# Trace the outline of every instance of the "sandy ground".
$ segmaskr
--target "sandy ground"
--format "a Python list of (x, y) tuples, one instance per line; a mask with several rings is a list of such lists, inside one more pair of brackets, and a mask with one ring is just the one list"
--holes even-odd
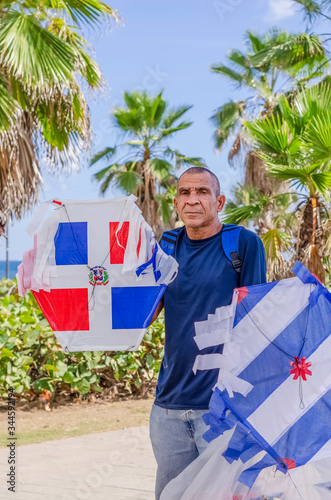
[[(39, 443), (49, 440), (61, 439), (93, 433), (115, 430), (132, 427), (148, 425), (149, 415), (153, 402), (153, 398), (148, 399), (131, 400), (116, 402), (75, 403), (71, 405), (59, 407), (50, 411), (43, 409), (35, 409), (26, 410), (17, 408), (16, 413), (16, 420), (15, 429), (18, 446), (34, 443)], [(0, 447), (6, 446), (7, 438), (7, 412), (0, 412)]]

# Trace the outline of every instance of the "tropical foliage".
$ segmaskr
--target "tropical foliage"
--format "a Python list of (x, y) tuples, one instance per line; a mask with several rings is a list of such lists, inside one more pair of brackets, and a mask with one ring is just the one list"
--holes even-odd
[[(228, 139), (235, 138), (229, 154), (230, 163), (238, 155), (239, 159), (245, 158), (245, 176), (243, 184), (236, 188), (233, 201), (227, 204), (224, 221), (254, 226), (265, 246), (268, 263), (269, 279), (275, 279), (288, 276), (294, 259), (298, 258), (308, 264), (323, 281), (325, 277), (323, 264), (327, 267), (322, 228), (327, 215), (327, 201), (329, 189), (326, 161), (327, 152), (318, 144), (325, 139), (316, 136), (322, 131), (321, 127), (312, 135), (312, 118), (322, 121), (325, 127), (323, 133), (328, 134), (328, 100), (329, 78), (324, 76), (328, 63), (327, 39), (323, 40), (312, 34), (293, 35), (277, 30), (261, 36), (247, 32), (247, 53), (232, 51), (228, 58), (231, 66), (215, 65), (211, 68), (249, 91), (250, 97), (245, 100), (228, 102), (220, 108), (212, 118), (217, 128), (215, 135), (216, 147), (221, 148)], [(324, 78), (324, 86), (316, 85), (309, 87), (310, 81), (322, 77)], [(320, 149), (320, 164), (316, 165), (316, 157)], [(310, 173), (305, 179), (303, 169), (308, 169)], [(314, 148), (314, 154), (309, 151)]]
[(317, 1), (309, 0), (292, 0), (302, 6), (305, 13), (309, 20), (312, 21), (319, 17), (324, 18), (331, 20), (330, 14), (331, 8), (331, 0), (321, 0)]
[(2, 279), (0, 287), (0, 396), (6, 396), (9, 387), (13, 387), (16, 393), (31, 401), (43, 394), (52, 394), (52, 401), (61, 395), (62, 399), (84, 394), (94, 393), (100, 397), (116, 397), (132, 395), (144, 395), (154, 386), (155, 378), (158, 374), (163, 353), (164, 327), (162, 319), (153, 324), (148, 330), (140, 347), (136, 352), (88, 352), (64, 353), (32, 295), (28, 293), (23, 299), (12, 295), (8, 297), (4, 295), (13, 283)]
[(175, 172), (183, 165), (198, 166), (204, 166), (203, 159), (196, 157), (189, 157), (175, 149), (171, 148), (168, 140), (177, 132), (188, 128), (193, 123), (183, 118), (192, 106), (181, 106), (171, 109), (161, 93), (154, 97), (145, 92), (124, 92), (125, 107), (117, 107), (112, 110), (112, 117), (116, 128), (126, 140), (116, 145), (108, 147), (98, 153), (92, 158), (91, 166), (100, 160), (106, 161), (108, 165), (93, 175), (101, 184), (101, 193), (104, 194), (112, 183), (123, 189), (126, 193), (134, 193), (138, 198), (137, 202), (142, 211), (143, 215), (158, 237), (163, 229), (162, 221), (167, 224), (173, 224), (175, 215), (172, 210), (172, 197), (176, 183)]
[(259, 35), (248, 31), (246, 35), (247, 43), (247, 53), (232, 49), (228, 57), (229, 66), (221, 64), (212, 65), (211, 70), (224, 76), (241, 88), (249, 90), (249, 97), (245, 100), (228, 102), (220, 107), (213, 116), (212, 120), (216, 128), (215, 135), (215, 144), (218, 149), (222, 148), (225, 142), (234, 137), (234, 141), (229, 153), (230, 163), (242, 150), (246, 156), (246, 173), (245, 184), (258, 186), (264, 194), (273, 190), (268, 177), (264, 174), (263, 165), (250, 150), (249, 141), (243, 121), (270, 114), (276, 105), (280, 96), (284, 93), (294, 88), (299, 88), (315, 75), (328, 67), (325, 50), (318, 36), (306, 34), (292, 35), (286, 32), (275, 29), (263, 35)]
[(46, 163), (52, 168), (61, 168), (67, 171), (78, 167), (81, 148), (88, 148), (90, 137), (90, 126), (88, 106), (82, 88), (101, 88), (103, 81), (99, 67), (90, 55), (90, 48), (82, 33), (83, 26), (91, 28), (105, 21), (118, 18), (118, 13), (100, 0), (3, 0), (0, 7), (0, 208), (0, 223), (4, 223), (10, 214), (18, 217), (36, 201), (39, 187), (42, 182), (40, 162)]
[(297, 230), (294, 235), (288, 232), (289, 236), (295, 236), (296, 257), (305, 263), (321, 280), (325, 282), (325, 273), (322, 249), (325, 236), (324, 232), (325, 222), (329, 220), (331, 179), (331, 83), (329, 77), (321, 83), (300, 92), (292, 96), (282, 96), (272, 115), (263, 117), (245, 124), (250, 131), (256, 152), (272, 176), (288, 184), (300, 199), (300, 203), (294, 209), (298, 216), (298, 223)]

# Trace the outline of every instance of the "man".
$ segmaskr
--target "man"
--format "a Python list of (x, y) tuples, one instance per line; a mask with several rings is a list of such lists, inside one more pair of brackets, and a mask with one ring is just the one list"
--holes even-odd
[[(224, 226), (219, 221), (218, 215), (223, 209), (225, 202), (225, 196), (220, 194), (220, 186), (217, 178), (210, 170), (200, 167), (192, 167), (183, 173), (178, 182), (177, 193), (174, 203), (176, 209), (185, 226), (179, 230), (174, 256), (179, 265), (179, 271), (175, 280), (167, 287), (163, 301), (159, 305), (153, 319), (154, 321), (164, 305), (165, 311), (165, 352), (160, 371), (155, 402), (152, 409), (150, 421), (150, 433), (153, 449), (158, 466), (155, 493), (158, 500), (166, 484), (188, 466), (208, 446), (202, 436), (207, 429), (201, 416), (208, 411), (208, 405), (218, 374), (218, 370), (199, 371), (194, 375), (192, 369), (196, 356), (200, 353), (193, 338), (195, 334), (194, 322), (205, 320), (218, 307), (230, 304), (234, 288), (266, 282), (266, 264), (262, 241), (253, 233), (243, 228), (240, 232), (238, 253), (242, 264), (240, 276), (223, 252), (221, 236)], [(220, 346), (206, 349), (202, 353), (222, 352)]]

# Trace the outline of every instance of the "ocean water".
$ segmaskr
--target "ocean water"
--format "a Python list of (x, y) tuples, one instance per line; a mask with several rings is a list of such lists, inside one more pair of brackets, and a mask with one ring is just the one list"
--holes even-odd
[[(17, 272), (17, 268), (21, 261), (10, 261), (9, 264), (9, 275), (10, 279), (13, 279), (15, 276)], [(0, 279), (5, 278), (6, 276), (6, 262), (4, 261), (0, 261)]]

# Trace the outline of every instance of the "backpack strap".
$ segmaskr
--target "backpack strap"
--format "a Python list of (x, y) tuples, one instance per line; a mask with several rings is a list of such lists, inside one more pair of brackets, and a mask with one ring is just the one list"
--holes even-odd
[(172, 230), (166, 231), (163, 233), (159, 243), (162, 250), (168, 255), (172, 255), (174, 252), (179, 233), (178, 231), (182, 228), (178, 228), (177, 230)]
[(239, 238), (240, 232), (242, 228), (241, 226), (233, 225), (226, 225), (224, 229), (221, 234), (222, 246), (225, 254), (229, 261), (231, 261), (233, 267), (235, 271), (239, 274), (242, 269), (242, 263), (240, 259), (238, 251), (239, 247)]
[[(221, 238), (223, 250), (226, 256), (231, 263), (235, 271), (239, 274), (242, 268), (242, 263), (240, 259), (238, 251), (239, 245), (239, 237), (242, 227), (235, 225), (226, 225), (224, 229), (221, 234)], [(166, 231), (163, 233), (159, 243), (162, 250), (168, 255), (172, 255), (174, 252), (179, 233), (182, 228), (176, 228), (178, 229)]]

